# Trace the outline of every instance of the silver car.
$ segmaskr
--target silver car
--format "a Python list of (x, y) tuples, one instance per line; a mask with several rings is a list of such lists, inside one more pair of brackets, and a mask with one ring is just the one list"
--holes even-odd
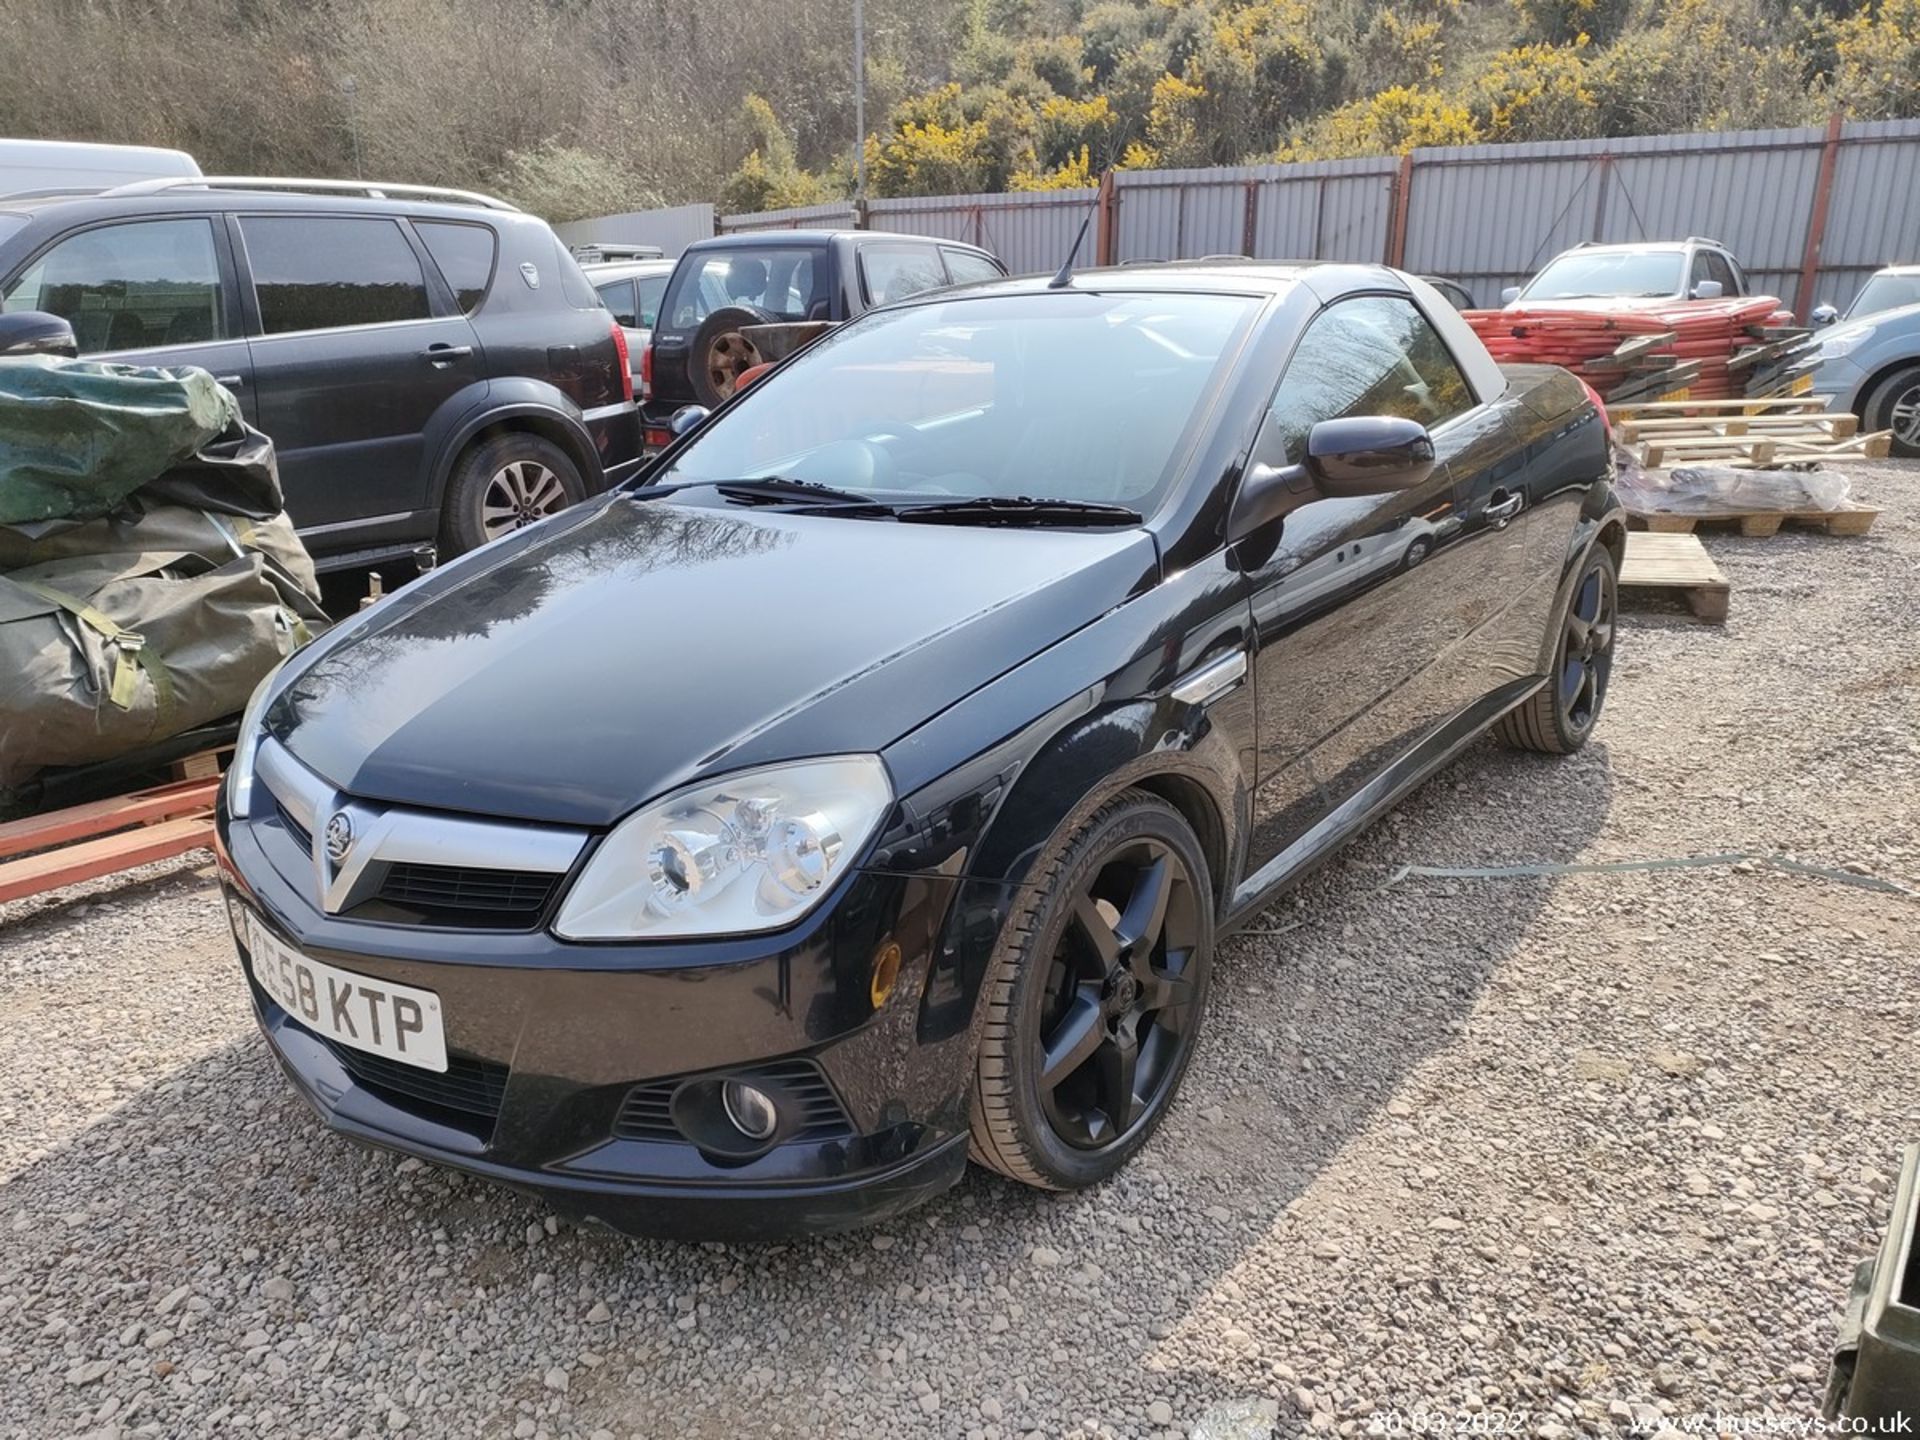
[(1812, 393), (1826, 400), (1829, 407), (1856, 412), (1868, 431), (1891, 430), (1894, 455), (1920, 459), (1920, 264), (1884, 268), (1871, 277), (1843, 316), (1829, 306), (1818, 306), (1811, 315), (1816, 324), (1828, 326), (1822, 338), (1820, 362), (1812, 377)]
[(676, 262), (661, 258), (582, 264), (582, 270), (599, 293), (603, 303), (626, 334), (636, 396), (643, 396), (641, 368), (664, 292)]

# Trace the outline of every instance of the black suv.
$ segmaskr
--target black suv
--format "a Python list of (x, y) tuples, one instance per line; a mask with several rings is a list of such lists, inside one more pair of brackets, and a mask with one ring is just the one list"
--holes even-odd
[(714, 406), (731, 395), (740, 374), (774, 355), (763, 355), (744, 326), (848, 321), (872, 308), (939, 287), (1006, 277), (1006, 268), (989, 252), (963, 243), (918, 235), (865, 231), (783, 230), (719, 236), (690, 245), (682, 254), (669, 281), (642, 370), (648, 384), (646, 412), (649, 443), (659, 445), (672, 438), (664, 431), (674, 412), (687, 404)]
[(249, 421), (275, 440), (291, 516), (325, 569), (365, 563), (436, 540), (444, 553), (459, 553), (623, 479), (640, 463), (640, 431), (622, 333), (547, 224), (496, 199), (427, 187), (191, 178), (141, 182), (101, 192), (0, 196), (0, 309), (49, 311), (72, 322), (83, 355), (145, 364), (203, 366), (235, 392)]

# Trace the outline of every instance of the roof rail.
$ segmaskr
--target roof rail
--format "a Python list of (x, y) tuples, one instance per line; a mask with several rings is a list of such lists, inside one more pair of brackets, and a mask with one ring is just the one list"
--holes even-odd
[(1725, 243), (1711, 237), (1695, 235), (1689, 235), (1686, 239), (1686, 243), (1692, 243), (1707, 244), (1723, 250), (1730, 249)]
[(427, 185), (300, 178), (209, 176), (155, 178), (121, 185), (103, 192), (111, 196), (131, 196), (159, 194), (188, 189), (210, 189), (328, 194), (380, 199), (437, 201), (478, 206), (502, 212), (517, 212), (517, 207), (500, 199), (476, 192)]

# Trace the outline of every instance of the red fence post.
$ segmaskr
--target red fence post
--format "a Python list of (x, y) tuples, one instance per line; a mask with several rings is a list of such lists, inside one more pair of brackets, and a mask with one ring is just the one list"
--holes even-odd
[(1249, 179), (1245, 184), (1242, 249), (1242, 254), (1249, 258), (1254, 257), (1256, 245), (1259, 181)]
[(1117, 264), (1117, 227), (1116, 222), (1117, 198), (1114, 172), (1110, 169), (1101, 175), (1097, 205), (1096, 257), (1098, 265), (1109, 266)]
[(1836, 109), (1830, 116), (1820, 159), (1794, 312), (1803, 325), (1809, 318), (1831, 198), (1843, 122), (1843, 113)]
[(1388, 266), (1399, 268), (1403, 262), (1414, 162), (1413, 153), (1409, 151), (1401, 156), (1399, 169), (1393, 183), (1392, 202), (1385, 260)]

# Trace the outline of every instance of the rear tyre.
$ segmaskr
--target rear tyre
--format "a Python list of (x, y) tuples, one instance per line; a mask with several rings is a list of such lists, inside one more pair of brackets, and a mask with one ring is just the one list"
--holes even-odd
[(1611, 552), (1596, 544), (1587, 556), (1561, 617), (1554, 661), (1547, 684), (1497, 723), (1495, 734), (1512, 748), (1554, 754), (1570, 754), (1582, 748), (1592, 733), (1603, 706), (1610, 677), (1617, 618), (1617, 572)]
[(757, 306), (732, 305), (715, 310), (702, 322), (695, 334), (687, 360), (689, 384), (701, 404), (712, 408), (733, 395), (742, 375), (764, 361), (757, 349), (742, 332), (743, 327), (778, 322), (778, 316)]
[(1920, 458), (1920, 366), (1912, 366), (1897, 372), (1876, 386), (1862, 405), (1864, 424), (1869, 432), (1892, 431), (1891, 454), (1904, 458)]
[(459, 459), (449, 482), (442, 512), (442, 549), (448, 556), (457, 555), (551, 515), (585, 498), (585, 487), (576, 464), (557, 444), (527, 432), (510, 432), (468, 449)]
[(1190, 826), (1172, 806), (1145, 791), (1128, 789), (1043, 856), (1007, 923), (989, 968), (982, 997), (986, 1019), (976, 1066), (970, 1153), (976, 1161), (1025, 1184), (1052, 1190), (1077, 1190), (1107, 1178), (1139, 1149), (1166, 1113), (1191, 1058), (1204, 1018), (1213, 942), (1213, 907), (1205, 858)]

